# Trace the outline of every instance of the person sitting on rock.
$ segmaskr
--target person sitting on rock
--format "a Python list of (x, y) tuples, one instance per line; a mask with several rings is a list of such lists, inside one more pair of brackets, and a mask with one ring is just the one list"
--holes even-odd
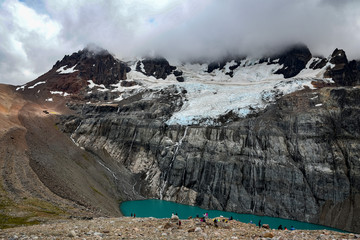
[(217, 227), (218, 227), (217, 223), (218, 221), (215, 217), (213, 221), (214, 222), (214, 226)]
[(283, 230), (283, 229), (282, 225), (279, 225), (278, 228), (278, 230)]

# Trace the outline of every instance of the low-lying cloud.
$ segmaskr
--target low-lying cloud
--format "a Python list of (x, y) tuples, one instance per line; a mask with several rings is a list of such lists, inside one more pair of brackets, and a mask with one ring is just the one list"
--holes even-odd
[(214, 58), (229, 54), (259, 55), (276, 51), (294, 43), (306, 43), (313, 54), (328, 56), (336, 47), (345, 49), (349, 58), (360, 58), (360, 18), (358, 13), (360, 9), (360, 0), (306, 0), (300, 1), (278, 0), (194, 0), (93, 0), (65, 1), (44, 0), (40, 2), (32, 1), (5, 0), (0, 2), (0, 83), (21, 84), (31, 80), (50, 69), (55, 61), (84, 47), (90, 42), (107, 49), (120, 58), (155, 54), (177, 59), (196, 58)]

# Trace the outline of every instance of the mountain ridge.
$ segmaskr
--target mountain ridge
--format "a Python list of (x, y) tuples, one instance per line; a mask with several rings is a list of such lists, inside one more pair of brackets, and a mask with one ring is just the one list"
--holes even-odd
[[(33, 81), (22, 86), (10, 87), (6, 90), (26, 102), (19, 114), (28, 147), (24, 154), (29, 158), (29, 166), (43, 186), (59, 197), (76, 204), (82, 215), (119, 216), (118, 201), (148, 198), (158, 198), (216, 209), (281, 217), (322, 224), (346, 230), (359, 232), (358, 218), (360, 214), (358, 202), (360, 188), (357, 183), (360, 175), (356, 158), (359, 154), (358, 118), (359, 82), (358, 61), (348, 61), (344, 52), (337, 48), (329, 58), (311, 57), (307, 48), (299, 48), (273, 58), (243, 58), (204, 64), (185, 63), (173, 66), (165, 59), (140, 59), (124, 63), (105, 51), (99, 55), (83, 50), (66, 57), (56, 63), (51, 70)], [(10, 136), (9, 129), (4, 129), (5, 136)], [(6, 187), (13, 196), (19, 194)], [(7, 175), (3, 175), (2, 182), (6, 181)], [(10, 156), (7, 161), (15, 161)]]

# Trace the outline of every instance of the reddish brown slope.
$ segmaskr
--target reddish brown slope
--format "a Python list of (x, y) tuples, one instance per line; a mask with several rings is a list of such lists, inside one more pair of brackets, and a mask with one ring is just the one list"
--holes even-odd
[[(56, 120), (65, 108), (59, 103), (44, 102), (41, 104), (26, 100), (11, 86), (0, 85), (0, 218), (0, 228), (16, 224), (35, 223), (43, 220), (74, 215), (79, 216), (110, 215), (115, 216), (120, 214), (117, 203), (118, 197), (114, 191), (114, 182), (109, 173), (96, 163), (98, 159), (90, 153), (87, 153), (79, 148), (65, 135), (57, 129)], [(45, 108), (50, 114), (45, 113)]]

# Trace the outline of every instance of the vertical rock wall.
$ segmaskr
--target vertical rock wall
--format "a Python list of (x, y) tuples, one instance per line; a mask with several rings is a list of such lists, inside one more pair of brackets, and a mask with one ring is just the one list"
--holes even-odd
[(134, 188), (145, 197), (160, 198), (203, 207), (245, 213), (249, 213), (294, 219), (327, 225), (353, 231), (360, 231), (358, 220), (359, 216), (360, 163), (359, 159), (360, 151), (359, 145), (360, 113), (359, 109), (360, 89), (344, 88), (336, 89), (324, 88), (315, 92), (305, 90), (285, 97), (256, 116), (243, 119), (221, 127), (179, 126), (166, 126), (161, 118), (175, 110), (177, 100), (168, 101), (168, 95), (161, 95), (155, 99), (134, 101), (125, 106), (89, 108), (85, 117), (73, 136), (79, 145), (96, 152), (105, 150), (119, 165), (123, 165), (133, 173), (138, 180)]

